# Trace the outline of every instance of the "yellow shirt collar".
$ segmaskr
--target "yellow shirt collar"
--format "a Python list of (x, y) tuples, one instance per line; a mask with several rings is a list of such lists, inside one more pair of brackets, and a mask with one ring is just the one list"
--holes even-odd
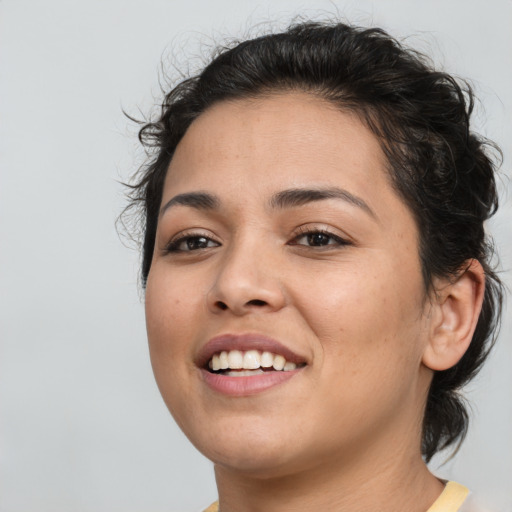
[[(452, 481), (448, 481), (442, 493), (430, 508), (425, 512), (457, 512), (469, 493), (468, 489), (462, 485)], [(218, 502), (215, 502), (203, 511), (205, 512), (218, 512)]]

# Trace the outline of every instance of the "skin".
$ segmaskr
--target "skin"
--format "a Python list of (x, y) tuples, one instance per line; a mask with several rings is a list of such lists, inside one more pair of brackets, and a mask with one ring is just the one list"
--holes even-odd
[[(179, 194), (202, 192), (218, 198), (215, 209), (178, 204), (167, 207), (159, 219), (154, 254), (146, 291), (146, 316), (151, 359), (158, 386), (172, 415), (195, 446), (214, 463), (222, 512), (300, 510), (364, 511), (426, 511), (444, 488), (427, 469), (420, 454), (422, 417), (433, 370), (454, 365), (469, 343), (484, 285), (476, 263), (458, 290), (440, 282), (435, 301), (426, 295), (418, 253), (418, 232), (413, 216), (391, 185), (384, 156), (375, 136), (354, 116), (306, 93), (288, 93), (215, 104), (192, 124), (175, 151), (164, 186), (162, 207)], [(197, 365), (198, 353), (212, 337), (227, 333), (258, 333), (272, 337), (299, 355), (308, 364), (289, 380), (262, 392), (235, 398), (212, 390), (205, 382)], [(333, 189), (346, 190), (355, 200), (337, 197), (278, 207), (271, 203), (278, 193), (292, 189)], [(303, 233), (321, 231), (320, 243)], [(196, 249), (200, 236), (207, 246)], [(167, 251), (171, 241), (175, 251)]]

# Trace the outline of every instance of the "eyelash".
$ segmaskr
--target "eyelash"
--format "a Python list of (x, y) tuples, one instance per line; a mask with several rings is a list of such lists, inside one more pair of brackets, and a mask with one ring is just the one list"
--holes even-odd
[[(217, 247), (221, 245), (220, 243), (215, 240), (210, 236), (203, 233), (192, 233), (194, 232), (181, 235), (179, 238), (171, 240), (164, 249), (165, 253), (184, 253), (198, 251), (209, 248), (213, 247)], [(197, 241), (201, 239), (205, 239), (207, 246), (205, 247), (182, 249), (179, 247), (184, 243), (188, 243), (192, 241)], [(212, 241), (215, 245), (213, 246), (208, 246)]]
[[(287, 244), (294, 246), (303, 246), (311, 248), (329, 248), (352, 245), (351, 243), (339, 236), (334, 234), (328, 230), (320, 228), (299, 228), (299, 233)], [(165, 253), (182, 253), (193, 252), (220, 246), (221, 244), (209, 236), (203, 233), (195, 233), (187, 233), (171, 241), (164, 249)], [(307, 237), (317, 236), (319, 235), (328, 238), (328, 244), (312, 245), (310, 239), (308, 244), (299, 244), (298, 240)], [(179, 247), (185, 243), (197, 242), (203, 238), (203, 243), (207, 243), (205, 247), (200, 247), (184, 249)], [(209, 245), (213, 242), (214, 245)]]
[[(300, 245), (305, 246), (311, 248), (330, 248), (335, 247), (346, 246), (351, 245), (351, 242), (333, 233), (328, 230), (321, 228), (309, 228), (305, 227), (303, 228), (299, 228), (299, 234), (288, 243), (289, 245)], [(321, 245), (298, 244), (297, 241), (305, 237), (311, 237), (316, 235), (316, 236), (320, 235), (329, 239), (329, 243)], [(330, 243), (330, 241), (334, 241), (334, 243)]]

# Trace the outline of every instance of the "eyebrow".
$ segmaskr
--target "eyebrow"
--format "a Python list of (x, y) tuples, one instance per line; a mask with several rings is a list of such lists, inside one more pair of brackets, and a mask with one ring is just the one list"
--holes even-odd
[[(378, 219), (374, 212), (363, 199), (343, 189), (336, 187), (306, 189), (305, 188), (289, 189), (277, 193), (270, 199), (270, 207), (277, 209), (282, 209), (298, 207), (312, 202), (331, 199), (335, 199), (342, 200), (361, 209), (375, 219)], [(160, 217), (169, 209), (177, 205), (186, 206), (200, 210), (216, 210), (220, 208), (221, 204), (220, 199), (216, 196), (206, 192), (191, 192), (177, 195), (170, 199), (160, 210)]]
[(200, 210), (214, 210), (220, 208), (220, 200), (214, 195), (204, 192), (192, 192), (190, 193), (184, 193), (175, 196), (166, 203), (160, 210), (160, 217), (171, 207), (179, 205), (191, 207)]
[(284, 190), (274, 195), (270, 203), (272, 207), (281, 209), (297, 207), (312, 202), (330, 199), (338, 199), (349, 203), (361, 209), (375, 219), (378, 219), (375, 213), (362, 198), (358, 197), (344, 189), (336, 187), (323, 188), (305, 189), (301, 188)]

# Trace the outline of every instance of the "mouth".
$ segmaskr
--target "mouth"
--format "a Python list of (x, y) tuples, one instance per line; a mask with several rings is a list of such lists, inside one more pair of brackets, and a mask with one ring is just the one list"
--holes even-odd
[(214, 390), (223, 394), (240, 396), (255, 394), (284, 382), (301, 372), (307, 365), (307, 360), (279, 342), (260, 334), (228, 335), (214, 337), (200, 350), (196, 362), (207, 385)]
[(278, 371), (287, 372), (292, 371), (305, 366), (305, 363), (296, 363), (292, 361), (288, 361), (283, 355), (273, 353), (269, 351), (252, 350), (247, 351), (233, 350), (219, 352), (214, 354), (207, 364), (207, 368), (210, 372), (231, 377), (244, 377), (258, 375), (268, 372), (273, 372)]

